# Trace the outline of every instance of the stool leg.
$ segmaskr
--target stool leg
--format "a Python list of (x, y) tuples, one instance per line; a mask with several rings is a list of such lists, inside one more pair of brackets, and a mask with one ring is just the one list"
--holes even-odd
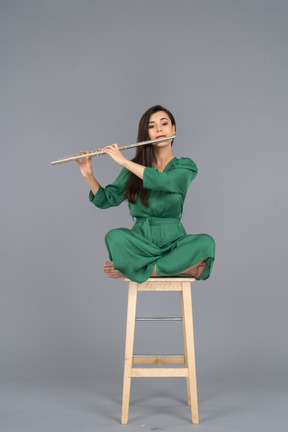
[[(181, 303), (182, 317), (183, 331), (184, 349), (184, 360), (186, 368), (188, 368), (187, 354), (186, 337), (186, 333), (185, 318), (183, 306), (183, 293), (181, 290)], [(187, 402), (188, 406), (191, 406), (191, 399), (189, 382), (189, 378), (187, 376), (186, 380), (187, 394)]]
[(188, 374), (189, 385), (191, 401), (191, 405), (192, 423), (197, 424), (199, 423), (198, 410), (197, 386), (196, 377), (195, 353), (194, 340), (193, 320), (192, 309), (192, 304), (191, 289), (190, 282), (182, 282), (183, 303), (184, 319), (185, 328), (186, 348), (187, 352)]
[(130, 397), (131, 377), (132, 362), (133, 352), (134, 339), (135, 327), (136, 307), (137, 299), (137, 283), (133, 282), (129, 282), (128, 299), (127, 314), (126, 337), (125, 354), (124, 371), (123, 388), (122, 405), (122, 409), (121, 424), (127, 424), (128, 420), (129, 404)]

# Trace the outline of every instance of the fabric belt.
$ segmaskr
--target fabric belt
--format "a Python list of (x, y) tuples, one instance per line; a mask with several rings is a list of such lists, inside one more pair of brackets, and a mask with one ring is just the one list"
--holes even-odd
[(172, 224), (176, 224), (180, 222), (180, 218), (170, 218), (150, 217), (137, 217), (136, 220), (135, 224), (139, 223), (143, 224), (143, 228), (145, 235), (145, 236), (149, 241), (153, 242), (151, 230), (151, 226), (160, 225)]

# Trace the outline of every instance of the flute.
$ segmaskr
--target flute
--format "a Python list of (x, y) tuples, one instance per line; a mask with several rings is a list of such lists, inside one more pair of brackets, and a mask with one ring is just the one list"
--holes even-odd
[[(81, 159), (85, 157), (92, 157), (107, 154), (100, 149), (93, 151), (88, 151), (64, 158), (59, 159), (51, 162), (51, 166), (52, 165), (60, 164), (72, 161)], [(167, 137), (162, 137), (157, 139), (140, 142), (132, 144), (125, 146), (119, 147), (119, 150), (122, 151), (132, 148), (140, 146), (154, 143), (164, 141), (170, 140), (175, 138), (175, 135)]]

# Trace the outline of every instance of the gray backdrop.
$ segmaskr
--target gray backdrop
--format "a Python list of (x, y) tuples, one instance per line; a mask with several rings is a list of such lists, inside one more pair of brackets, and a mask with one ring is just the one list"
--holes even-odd
[[(88, 201), (88, 188), (75, 163), (52, 167), (50, 161), (88, 149), (95, 149), (114, 142), (124, 145), (135, 141), (139, 117), (151, 105), (161, 103), (174, 113), (177, 123), (177, 136), (173, 148), (175, 156), (189, 156), (198, 164), (199, 173), (188, 193), (184, 210), (183, 223), (189, 233), (207, 232), (214, 237), (217, 245), (215, 266), (210, 280), (193, 284), (193, 300), (198, 381), (205, 377), (251, 379), (284, 384), (287, 379), (287, 283), (286, 279), (287, 207), (287, 42), (287, 1), (273, 0), (180, 0), (110, 0), (106, 1), (78, 0), (0, 0), (1, 85), (1, 308), (0, 312), (1, 362), (1, 381), (6, 382), (20, 379), (61, 378), (83, 378), (120, 385), (122, 381), (127, 292), (127, 283), (106, 278), (101, 266), (107, 257), (103, 236), (112, 227), (131, 227), (133, 223), (125, 203), (115, 209), (99, 210)], [(136, 352), (182, 352), (181, 327), (167, 327), (139, 324), (136, 330)], [(139, 300), (139, 314), (178, 314), (180, 307), (177, 294), (150, 298), (143, 294)], [(112, 181), (121, 169), (108, 157), (93, 158), (94, 174), (103, 186)]]

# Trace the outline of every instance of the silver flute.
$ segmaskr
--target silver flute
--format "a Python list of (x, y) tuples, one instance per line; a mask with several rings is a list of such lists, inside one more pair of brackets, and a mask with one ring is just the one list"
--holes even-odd
[[(89, 151), (81, 153), (71, 156), (59, 159), (51, 162), (51, 166), (52, 165), (60, 164), (72, 161), (81, 159), (87, 157), (92, 157), (107, 154), (100, 149), (97, 150), (93, 151)], [(175, 138), (175, 135), (167, 137), (162, 137), (157, 139), (140, 142), (132, 144), (125, 146), (119, 147), (119, 150), (122, 151), (132, 148), (140, 146), (154, 143), (164, 141), (170, 140)]]

